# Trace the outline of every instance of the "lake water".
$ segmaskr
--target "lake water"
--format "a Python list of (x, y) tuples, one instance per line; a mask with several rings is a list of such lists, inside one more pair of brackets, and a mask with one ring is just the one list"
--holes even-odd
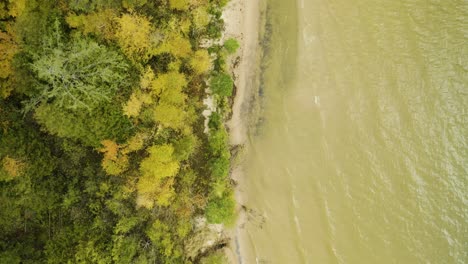
[(268, 14), (272, 35), (264, 62), (262, 122), (258, 129), (251, 129), (245, 166), (245, 181), (242, 191), (248, 196), (249, 220), (242, 230), (247, 236), (243, 263), (276, 263), (280, 264), (317, 263), (468, 263), (468, 2), (464, 0), (297, 0), (269, 0)]

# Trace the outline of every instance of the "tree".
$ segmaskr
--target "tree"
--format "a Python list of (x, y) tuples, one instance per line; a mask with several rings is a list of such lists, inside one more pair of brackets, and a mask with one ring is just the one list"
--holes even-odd
[(127, 9), (132, 9), (138, 7), (140, 7), (146, 4), (147, 2), (147, 0), (123, 0), (122, 3), (123, 7)]
[(128, 236), (118, 235), (119, 236), (114, 236), (113, 241), (112, 256), (113, 262), (111, 263), (124, 264), (133, 263), (133, 260), (137, 253), (137, 248), (138, 250), (139, 244), (137, 238), (132, 236)]
[(147, 149), (150, 155), (140, 163), (140, 169), (141, 175), (137, 184), (138, 197), (137, 202), (138, 205), (148, 208), (152, 208), (156, 204), (161, 206), (165, 206), (169, 205), (169, 202), (174, 194), (173, 186), (173, 178), (179, 170), (179, 163), (173, 156), (174, 150), (172, 145), (156, 145)]
[(143, 106), (150, 105), (154, 103), (154, 101), (152, 97), (149, 93), (151, 85), (155, 80), (155, 76), (153, 71), (148, 67), (141, 77), (140, 80), (140, 87), (135, 89), (130, 98), (123, 107), (124, 113), (129, 117), (138, 117)]
[(9, 17), (7, 16), (15, 17), (15, 18), (21, 15), (24, 10), (26, 6), (26, 0), (5, 0), (7, 1), (2, 1), (2, 3), (0, 3), (0, 19), (4, 20), (3, 19)]
[[(201, 262), (206, 256), (191, 256), (184, 250), (193, 230), (194, 218), (205, 210), (211, 221), (224, 221), (229, 215), (229, 201), (224, 198), (230, 193), (229, 172), (229, 152), (226, 131), (223, 124), (224, 114), (212, 114), (208, 140), (202, 131), (201, 115), (204, 80), (214, 66), (215, 73), (224, 71), (226, 50), (218, 45), (209, 52), (200, 46), (203, 38), (219, 36), (223, 27), (219, 5), (226, 0), (81, 0), (2, 0), (0, 5), (0, 92), (7, 100), (0, 100), (0, 263), (170, 263)], [(217, 95), (222, 112), (228, 99)]]
[(159, 123), (166, 127), (168, 127), (176, 129), (180, 129), (184, 127), (185, 123), (185, 112), (181, 108), (176, 105), (168, 103), (162, 102), (157, 105), (154, 109), (154, 120)]
[(217, 74), (211, 78), (210, 85), (211, 90), (216, 94), (220, 96), (230, 96), (232, 95), (233, 87), (233, 81), (229, 74), (223, 73), (219, 73)]
[[(175, 242), (171, 235), (171, 231), (168, 225), (164, 223), (159, 220), (155, 220), (149, 228), (147, 229), (146, 234), (161, 253), (166, 259), (163, 263), (173, 263), (172, 261), (170, 262), (169, 261), (174, 258), (180, 257), (180, 252), (177, 250)], [(176, 263), (181, 263), (180, 261)]]
[(184, 136), (175, 142), (174, 145), (175, 150), (174, 155), (177, 159), (181, 161), (186, 160), (192, 155), (195, 150), (199, 145), (200, 142), (196, 136), (192, 134), (191, 134)]
[(172, 71), (164, 74), (160, 74), (156, 79), (151, 82), (151, 88), (153, 93), (157, 96), (161, 96), (161, 93), (172, 90), (181, 91), (187, 84), (188, 83), (184, 74), (178, 72)]
[(106, 139), (113, 138), (120, 142), (126, 139), (132, 131), (132, 125), (129, 120), (122, 115), (121, 108), (118, 104), (108, 103), (96, 107), (91, 111), (73, 111), (62, 107), (56, 103), (42, 103), (35, 110), (34, 116), (38, 123), (42, 125), (50, 134), (69, 139), (80, 140), (84, 145), (95, 147), (100, 147), (100, 142)]
[(96, 35), (108, 40), (112, 39), (114, 37), (116, 25), (115, 24), (116, 19), (116, 15), (112, 9), (108, 9), (97, 12), (95, 12), (88, 14), (83, 14), (77, 15), (73, 13), (68, 15), (66, 18), (66, 21), (70, 27), (75, 28), (87, 35), (92, 34)]
[(197, 50), (190, 59), (190, 65), (197, 74), (203, 74), (207, 72), (211, 67), (211, 59), (209, 55), (207, 50)]
[(147, 148), (149, 156), (142, 161), (140, 165), (140, 170), (142, 174), (142, 177), (148, 177), (153, 178), (157, 180), (175, 176), (179, 168), (179, 163), (173, 158), (174, 148), (170, 145), (158, 145)]
[(134, 14), (124, 14), (116, 20), (118, 25), (118, 29), (116, 33), (117, 42), (124, 52), (128, 57), (134, 59), (134, 60), (145, 56), (151, 44), (151, 23), (146, 17)]
[(112, 8), (117, 9), (121, 7), (122, 1), (120, 0), (68, 0), (68, 4), (71, 9), (75, 11), (86, 12), (91, 12), (97, 10), (107, 9)]
[(121, 148), (118, 144), (113, 141), (109, 140), (104, 140), (100, 143), (104, 146), (98, 151), (104, 153), (102, 162), (102, 166), (106, 172), (110, 175), (118, 175), (125, 171), (129, 165), (129, 161), (127, 155), (122, 152)]
[(128, 77), (128, 65), (124, 60), (122, 56), (91, 40), (85, 39), (75, 39), (69, 43), (63, 43), (61, 39), (60, 33), (57, 29), (53, 35), (46, 40), (50, 42), (45, 49), (31, 65), (33, 71), (40, 82), (36, 88), (36, 95), (31, 102), (36, 102), (40, 101), (45, 102), (52, 100), (60, 107), (67, 109), (85, 109), (89, 110), (97, 106), (103, 102), (109, 102), (114, 94), (125, 85)]
[(148, 137), (145, 133), (139, 132), (127, 140), (123, 153), (129, 153), (137, 151), (142, 149), (144, 145), (145, 139), (149, 138)]
[(17, 43), (14, 41), (14, 37), (12, 33), (4, 32), (0, 31), (0, 98), (4, 98), (8, 97), (13, 89), (9, 79), (12, 77), (13, 73), (12, 61), (14, 56), (19, 50)]
[(137, 117), (140, 113), (141, 109), (143, 105), (143, 102), (136, 93), (133, 93), (130, 98), (125, 104), (123, 107), (124, 114), (129, 117)]
[(3, 158), (2, 163), (2, 167), (4, 171), (5, 171), (7, 175), (6, 179), (1, 179), (4, 177), (1, 177), (2, 174), (0, 173), (0, 180), (8, 180), (13, 179), (17, 177), (22, 174), (26, 165), (25, 163), (17, 159), (12, 158), (7, 155)]
[(159, 98), (159, 102), (154, 108), (154, 121), (158, 122), (166, 127), (170, 127), (176, 129), (181, 129), (185, 126), (186, 114), (184, 105), (187, 97), (181, 90), (187, 85), (187, 81), (184, 75), (177, 72), (172, 71), (167, 73), (159, 75), (151, 84), (152, 93)]
[(174, 9), (184, 11), (188, 10), (189, 6), (189, 0), (169, 0), (169, 4), (172, 9)]
[(197, 29), (201, 29), (205, 27), (209, 24), (210, 20), (210, 16), (205, 7), (204, 6), (200, 6), (195, 9), (194, 9), (192, 13), (193, 15), (193, 21), (194, 25)]
[(158, 55), (164, 53), (168, 53), (172, 54), (177, 57), (185, 58), (189, 56), (192, 52), (190, 40), (185, 37), (174, 31), (170, 31), (166, 34), (164, 39), (159, 46), (152, 51), (152, 55)]

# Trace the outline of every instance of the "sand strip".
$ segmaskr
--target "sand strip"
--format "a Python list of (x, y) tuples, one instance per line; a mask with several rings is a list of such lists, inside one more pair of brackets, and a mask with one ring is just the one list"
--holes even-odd
[[(231, 0), (223, 12), (223, 17), (225, 25), (224, 39), (235, 38), (240, 42), (240, 48), (237, 53), (231, 57), (230, 70), (234, 76), (236, 88), (237, 88), (232, 110), (232, 117), (228, 124), (230, 135), (230, 145), (242, 145), (246, 143), (248, 126), (249, 120), (250, 98), (255, 90), (255, 85), (258, 85), (258, 74), (260, 62), (260, 37), (262, 4), (264, 0)], [(245, 221), (245, 216), (239, 206), (245, 203), (246, 197), (242, 191), (243, 181), (242, 166), (238, 166), (231, 171), (231, 178), (238, 182), (238, 186), (235, 191), (240, 213), (237, 225), (227, 232), (231, 237), (231, 244), (225, 250), (231, 264), (243, 264), (242, 257), (243, 239), (239, 231), (240, 227)]]

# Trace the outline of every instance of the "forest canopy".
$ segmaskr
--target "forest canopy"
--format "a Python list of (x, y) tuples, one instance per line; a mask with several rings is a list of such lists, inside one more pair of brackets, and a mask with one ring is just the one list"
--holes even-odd
[[(202, 233), (198, 223), (230, 225), (235, 219), (235, 204), (229, 172), (231, 154), (224, 122), (228, 116), (234, 84), (225, 64), (226, 56), (235, 52), (239, 44), (231, 39), (225, 46), (201, 47), (200, 42), (208, 40), (218, 43), (224, 26), (219, 14), (228, 1), (188, 0), (73, 0), (67, 1), (17, 0), (0, 2), (0, 263), (222, 263), (224, 259), (216, 244), (207, 250), (198, 239)], [(210, 118), (208, 133), (205, 127), (203, 100), (210, 95), (219, 106)]]

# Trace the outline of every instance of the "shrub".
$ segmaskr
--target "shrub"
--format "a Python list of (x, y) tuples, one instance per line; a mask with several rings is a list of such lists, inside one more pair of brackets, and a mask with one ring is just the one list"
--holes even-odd
[(233, 81), (230, 75), (229, 75), (225, 73), (220, 73), (212, 77), (210, 84), (211, 86), (211, 90), (216, 94), (220, 96), (230, 96), (232, 95), (233, 87)]
[(213, 254), (212, 254), (201, 259), (200, 263), (203, 264), (223, 264), (228, 263), (228, 262), (225, 255), (221, 252), (217, 252)]
[(229, 192), (220, 197), (214, 197), (209, 200), (206, 209), (206, 216), (209, 223), (222, 224), (229, 225), (234, 223), (235, 219), (235, 205), (236, 203), (233, 194)]
[(240, 46), (237, 40), (232, 38), (230, 38), (224, 42), (224, 47), (229, 54), (231, 54), (235, 53)]

